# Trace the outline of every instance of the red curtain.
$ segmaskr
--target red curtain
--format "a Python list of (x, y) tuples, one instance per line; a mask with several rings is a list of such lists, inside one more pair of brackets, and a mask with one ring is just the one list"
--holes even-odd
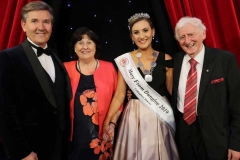
[(21, 27), (21, 20), (20, 13), (23, 6), (29, 2), (35, 0), (1, 0), (0, 7), (0, 50), (4, 50), (3, 49), (12, 47), (21, 43), (25, 37), (25, 35)]
[[(20, 13), (23, 6), (29, 2), (33, 1), (35, 0), (1, 0), (0, 5), (0, 51), (4, 49), (12, 47), (19, 44), (24, 40), (25, 36), (24, 32), (22, 31), (21, 24), (21, 18)], [(1, 136), (0, 138), (0, 143), (1, 141)]]
[(172, 26), (174, 28), (177, 22), (181, 17), (186, 16), (193, 16), (201, 19), (205, 25), (207, 29), (206, 34), (206, 39), (204, 43), (208, 46), (222, 49), (227, 50), (235, 54), (237, 58), (239, 66), (240, 66), (240, 0), (165, 0), (165, 4), (167, 9)]

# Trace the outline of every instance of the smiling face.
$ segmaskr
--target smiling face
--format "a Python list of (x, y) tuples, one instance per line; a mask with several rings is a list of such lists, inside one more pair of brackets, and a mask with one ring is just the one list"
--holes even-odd
[(178, 41), (182, 49), (192, 58), (194, 58), (201, 50), (203, 46), (203, 41), (206, 37), (206, 35), (205, 31), (202, 31), (193, 25), (191, 24), (186, 24), (186, 25), (179, 29), (177, 32), (179, 38)]
[(151, 28), (150, 24), (145, 20), (143, 20), (136, 22), (132, 27), (131, 33), (131, 37), (132, 39), (138, 47), (138, 48), (143, 50), (146, 49), (151, 46), (152, 39), (155, 33), (155, 30)]
[(80, 60), (89, 61), (90, 61), (95, 58), (94, 57), (94, 56), (96, 52), (96, 45), (87, 35), (83, 35), (81, 40), (79, 41), (77, 41), (76, 45), (75, 43), (74, 49), (76, 53)]
[(33, 42), (39, 46), (43, 48), (45, 47), (51, 35), (52, 31), (52, 24), (51, 17), (50, 13), (46, 10), (34, 10), (36, 11), (31, 11), (27, 13), (27, 16), (26, 21), (21, 20), (21, 25), (23, 30), (26, 34), (27, 37)]

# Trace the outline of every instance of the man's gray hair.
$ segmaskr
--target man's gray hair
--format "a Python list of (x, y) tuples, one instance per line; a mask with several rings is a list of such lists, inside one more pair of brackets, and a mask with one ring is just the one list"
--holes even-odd
[(206, 27), (205, 26), (199, 18), (186, 16), (187, 17), (182, 17), (177, 23), (175, 27), (175, 36), (176, 40), (180, 40), (179, 39), (177, 32), (177, 31), (183, 27), (187, 24), (191, 24), (196, 27), (200, 30), (202, 31), (206, 31)]

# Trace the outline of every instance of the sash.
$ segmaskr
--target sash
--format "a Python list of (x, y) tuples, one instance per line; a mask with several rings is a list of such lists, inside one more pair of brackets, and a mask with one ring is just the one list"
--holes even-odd
[(126, 53), (114, 59), (125, 81), (131, 89), (132, 91), (145, 106), (149, 109), (163, 122), (167, 125), (175, 132), (175, 121), (172, 109), (170, 105), (166, 100), (165, 98), (164, 98), (152, 88), (151, 88), (143, 78), (137, 69), (133, 60), (130, 53)]

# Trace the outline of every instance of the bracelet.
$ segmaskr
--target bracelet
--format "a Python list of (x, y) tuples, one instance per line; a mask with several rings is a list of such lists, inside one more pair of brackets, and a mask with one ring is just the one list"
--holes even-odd
[(113, 122), (109, 122), (109, 124), (113, 124), (115, 126), (117, 125)]

